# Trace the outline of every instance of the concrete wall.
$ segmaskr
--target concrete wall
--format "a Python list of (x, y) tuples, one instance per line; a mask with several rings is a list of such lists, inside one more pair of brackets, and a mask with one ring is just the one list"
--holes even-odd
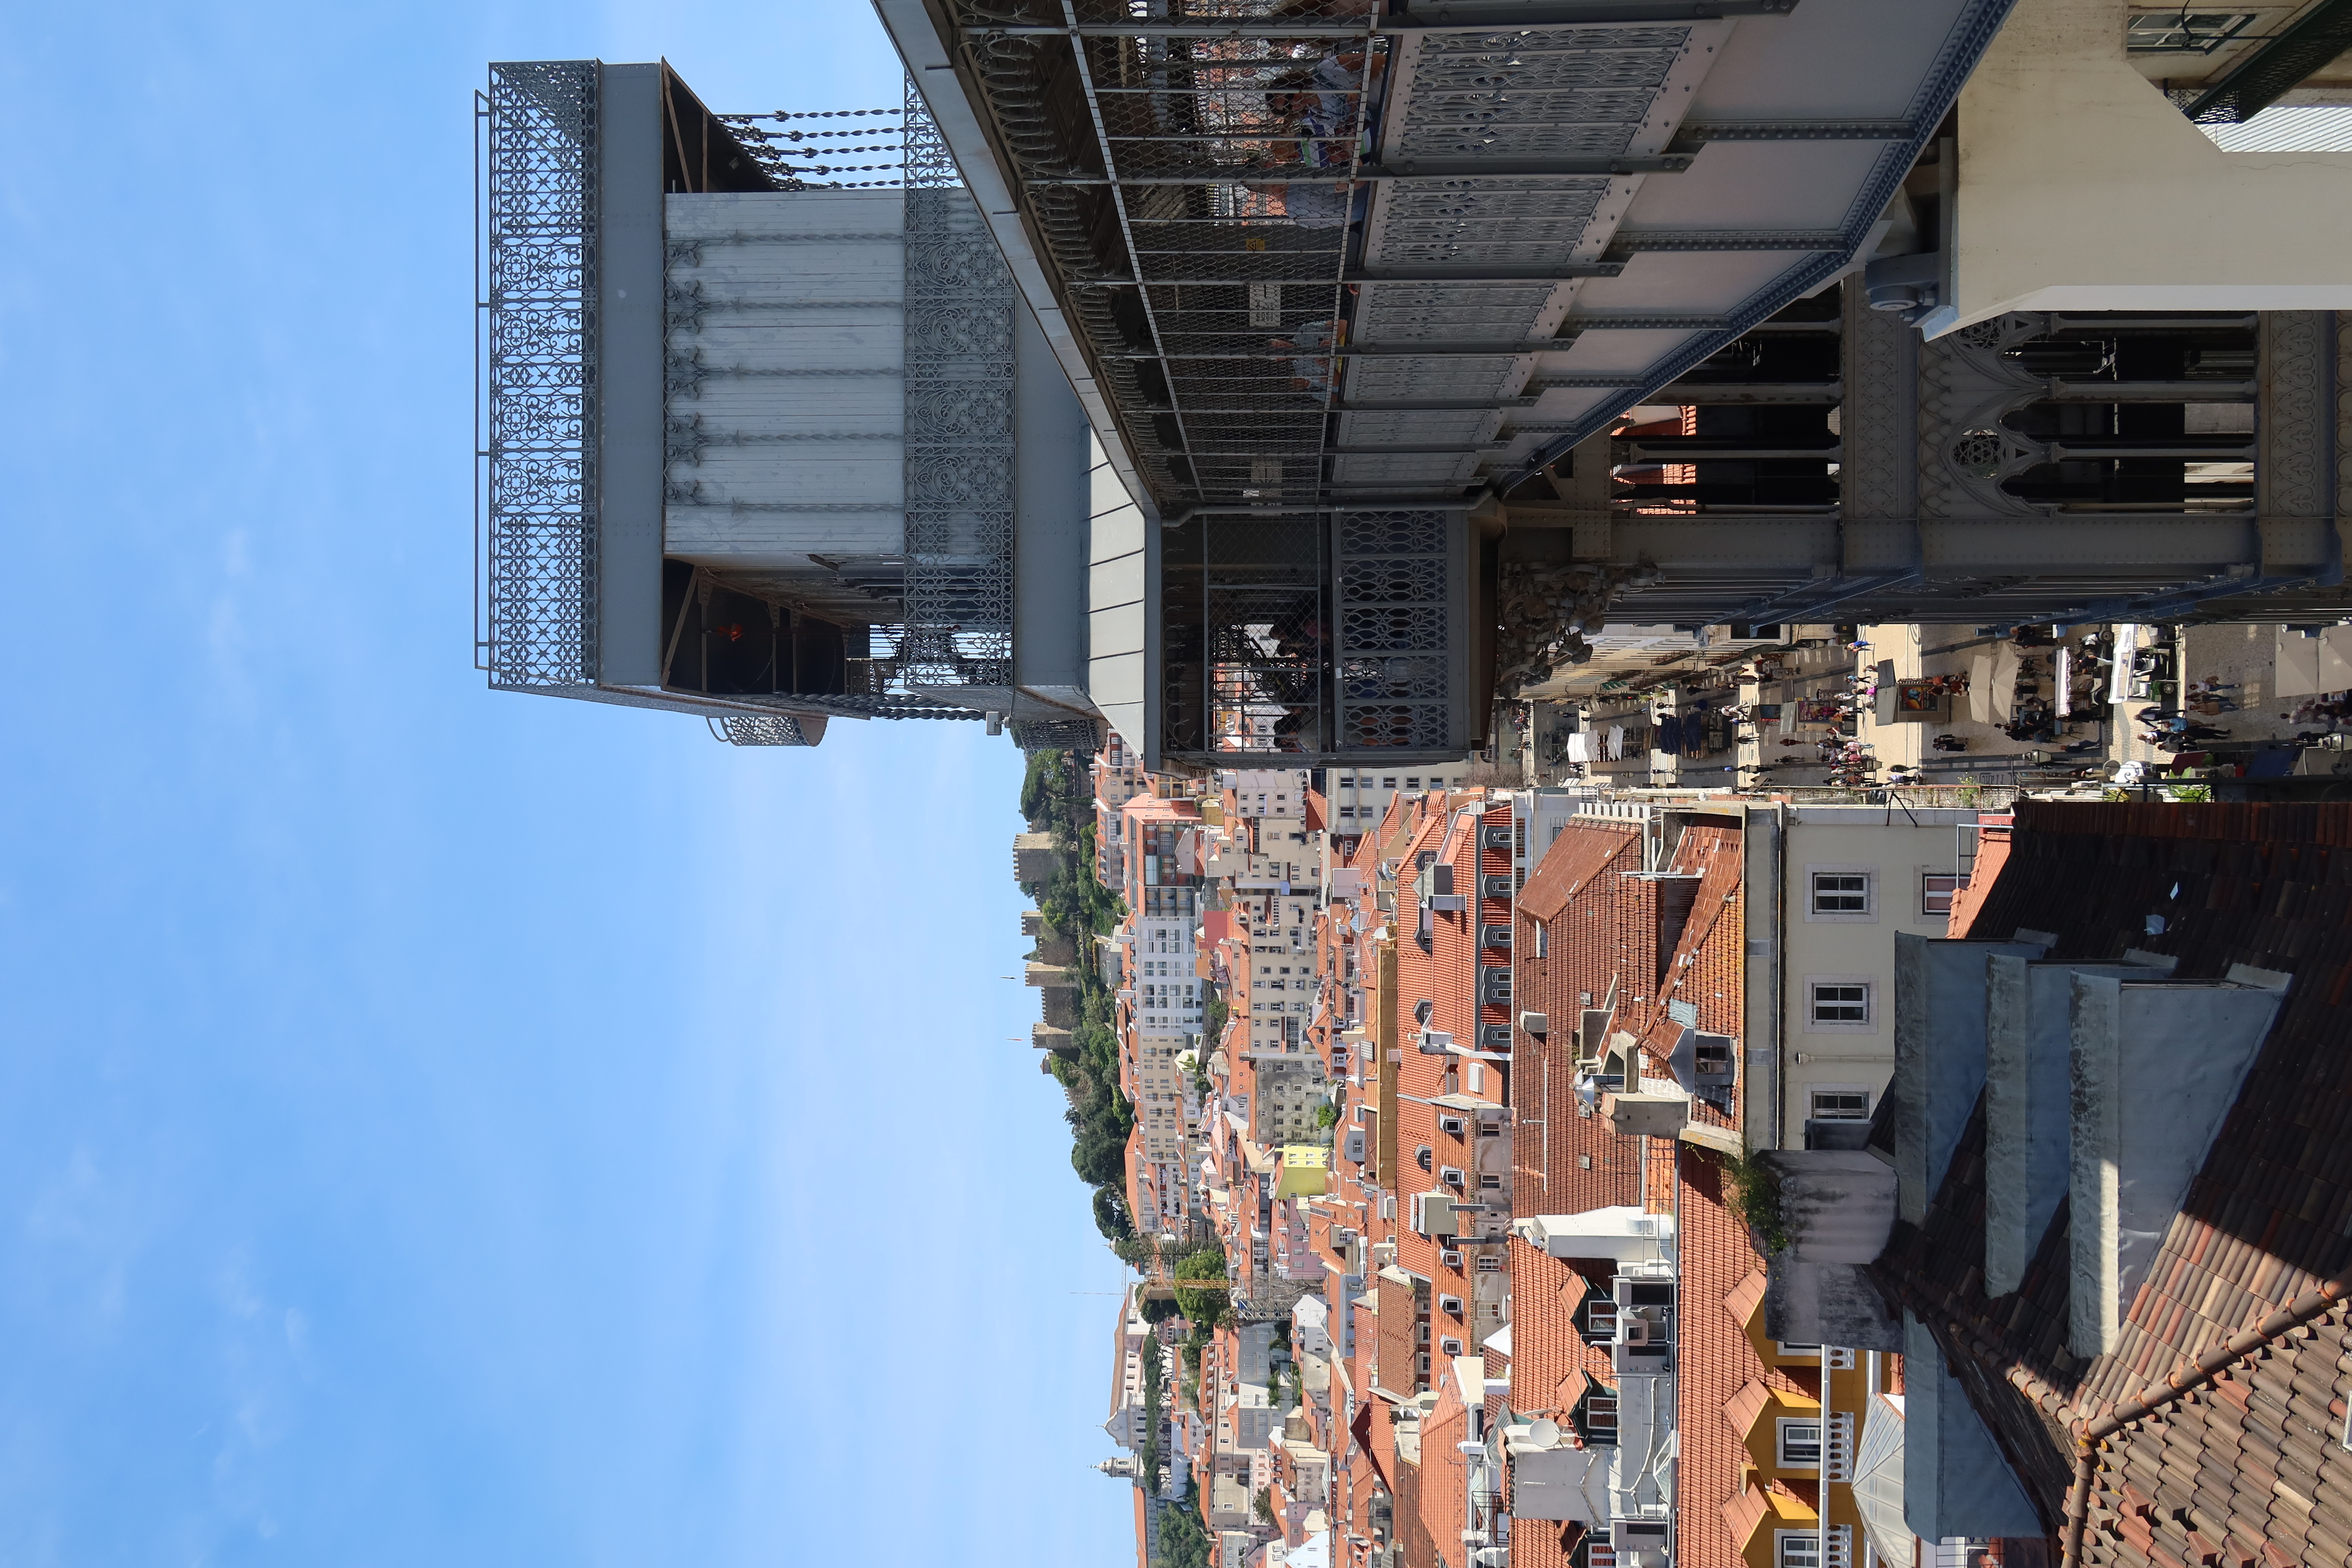
[(663, 215), (661, 65), (620, 65), (601, 67), (597, 331), (598, 680), (608, 685), (653, 686), (659, 682), (661, 646), (663, 442)]
[(1956, 301), (1923, 324), (1932, 334), (2011, 310), (2351, 310), (2352, 153), (2223, 153), (2143, 77), (2123, 51), (2129, 0), (2021, 0), (1960, 94)]
[(672, 358), (699, 358), (700, 384), (670, 395), (671, 444), (692, 454), (671, 462), (666, 526), (667, 553), (710, 566), (775, 572), (824, 570), (812, 556), (892, 556), (903, 551), (904, 266), (902, 192), (888, 190), (668, 195), (667, 226), (672, 247), (688, 246), (669, 265), (673, 289), (700, 289), (701, 315), (672, 305), (669, 349)]
[(2284, 996), (2283, 986), (2219, 983), (2138, 983), (2109, 973), (2084, 973), (2073, 976), (2071, 1097), (2070, 1344), (2076, 1354), (2088, 1357), (2112, 1352), (2137, 1293)]
[[(1813, 1089), (1866, 1091), (1874, 1108), (1894, 1073), (1895, 950), (1898, 933), (1941, 936), (1946, 918), (1923, 911), (1920, 874), (1953, 869), (1957, 823), (1975, 820), (1974, 812), (1918, 809), (1889, 818), (1882, 807), (1800, 806), (1790, 810), (1782, 858), (1785, 894), (1780, 992), (1783, 1077), (1780, 1101), (1781, 1145), (1801, 1148)], [(1816, 916), (1811, 908), (1813, 869), (1863, 869), (1873, 878), (1871, 911), (1866, 918)], [(1868, 1026), (1824, 1027), (1811, 1021), (1811, 981), (1859, 980), (1871, 985), (1872, 1011)]]
[(1822, 1344), (1883, 1351), (1904, 1349), (1899, 1327), (1862, 1270), (1883, 1251), (1895, 1217), (1895, 1173), (1874, 1153), (1792, 1149), (1765, 1156), (1781, 1182), (1781, 1210), (1791, 1245), (1768, 1260), (1766, 1331), (1783, 1344)]
[(1086, 703), (1087, 533), (1091, 437), (1083, 412), (1026, 303), (1015, 302), (1015, 683), (1050, 700), (1081, 705)]

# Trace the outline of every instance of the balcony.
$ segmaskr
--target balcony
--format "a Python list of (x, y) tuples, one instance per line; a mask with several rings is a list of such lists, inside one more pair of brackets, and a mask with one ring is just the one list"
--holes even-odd
[(1831, 1481), (1850, 1483), (1853, 1477), (1855, 1430), (1854, 1417), (1851, 1412), (1834, 1412), (1825, 1417), (1823, 1426), (1822, 1479)]

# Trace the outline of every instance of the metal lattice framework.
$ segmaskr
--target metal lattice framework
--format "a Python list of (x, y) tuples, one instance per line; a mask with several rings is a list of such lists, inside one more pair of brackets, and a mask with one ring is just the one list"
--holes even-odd
[(478, 455), (485, 463), (487, 629), (477, 636), (477, 661), (495, 689), (540, 690), (593, 684), (596, 667), (596, 362), (595, 358), (598, 67), (591, 60), (493, 65), (485, 109), (486, 289), (480, 300), (486, 405)]
[(786, 715), (755, 716), (731, 714), (709, 720), (714, 737), (737, 746), (807, 746), (814, 743), (807, 738), (799, 718)]
[(909, 686), (1005, 687), (1012, 682), (1013, 468), (1013, 292), (1009, 272), (910, 82), (905, 98), (905, 354), (904, 395), (905, 620), (898, 658), (898, 679)]

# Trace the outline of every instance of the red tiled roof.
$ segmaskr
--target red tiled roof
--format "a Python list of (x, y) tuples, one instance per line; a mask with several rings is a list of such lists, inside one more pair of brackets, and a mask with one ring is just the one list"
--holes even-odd
[[(2342, 1563), (2352, 1559), (2352, 1457), (2336, 1443), (2346, 1417), (2334, 1388), (2351, 1342), (2337, 1296), (2352, 1259), (2352, 805), (2021, 803), (2005, 861), (1968, 931), (2002, 936), (2022, 924), (2059, 934), (2052, 957), (2113, 961), (2134, 946), (2175, 956), (2178, 978), (2220, 978), (2235, 963), (2293, 974), (2285, 1006), (2261, 1049), (2128, 1313), (2116, 1352), (2084, 1363), (2067, 1353), (2068, 1211), (2063, 1203), (2019, 1291), (1992, 1303), (1982, 1295), (1984, 1133), (1981, 1100), (1922, 1226), (1900, 1225), (1878, 1271), (1931, 1329), (2047, 1519), (2062, 1520), (2075, 1477), (2076, 1430), (2084, 1420), (2129, 1418), (2102, 1441), (2090, 1485), (2096, 1515), (2083, 1542), (2083, 1563)], [(2172, 1389), (2220, 1369), (2220, 1382), (2177, 1399)]]
[(1578, 892), (1627, 849), (1639, 850), (1639, 832), (1632, 825), (1595, 820), (1574, 820), (1563, 830), (1519, 892), (1518, 909), (1537, 920), (1548, 922), (1557, 919)]
[[(1439, 1374), (1440, 1394), (1434, 1408), (1422, 1420), (1419, 1513), (1432, 1542), (1449, 1543), (1448, 1561), (1460, 1559), (1460, 1540), (1468, 1503), (1466, 1461), (1457, 1444), (1468, 1435), (1467, 1413), (1458, 1388), (1454, 1383), (1450, 1360), (1433, 1357), (1433, 1363), (1443, 1369)], [(1426, 1560), (1407, 1558), (1409, 1563)]]
[(1731, 1541), (1737, 1545), (1748, 1540), (1772, 1510), (1766, 1494), (1760, 1489), (1749, 1488), (1723, 1503), (1719, 1510), (1720, 1517)]
[(1512, 1353), (1509, 1368), (1512, 1409), (1523, 1414), (1545, 1412), (1563, 1420), (1589, 1381), (1614, 1383), (1607, 1351), (1586, 1342), (1574, 1319), (1594, 1279), (1604, 1287), (1612, 1266), (1601, 1259), (1580, 1265), (1549, 1257), (1514, 1236), (1507, 1252), (1512, 1280)]
[(1759, 1390), (1808, 1393), (1787, 1371), (1764, 1365), (1748, 1335), (1706, 1305), (1724, 1302), (1745, 1286), (1763, 1263), (1746, 1230), (1725, 1208), (1719, 1160), (1710, 1152), (1677, 1144), (1684, 1333), (1678, 1350), (1677, 1414), (1681, 1500), (1675, 1558), (1680, 1568), (1738, 1568), (1741, 1542), (1725, 1518), (1725, 1509), (1743, 1492), (1744, 1426), (1734, 1427), (1734, 1400), (1752, 1384)]

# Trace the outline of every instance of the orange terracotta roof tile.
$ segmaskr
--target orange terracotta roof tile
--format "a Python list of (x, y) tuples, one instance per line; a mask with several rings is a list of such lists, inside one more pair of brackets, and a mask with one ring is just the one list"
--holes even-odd
[(1735, 1323), (1738, 1324), (1743, 1331), (1763, 1300), (1768, 1288), (1768, 1275), (1765, 1269), (1759, 1268), (1723, 1299), (1724, 1309)]
[(1723, 1414), (1734, 1431), (1744, 1437), (1771, 1402), (1773, 1393), (1759, 1380), (1752, 1380), (1737, 1393), (1723, 1407)]
[(1743, 1546), (1772, 1511), (1769, 1501), (1762, 1491), (1751, 1487), (1726, 1500), (1720, 1507), (1719, 1514), (1730, 1539)]

